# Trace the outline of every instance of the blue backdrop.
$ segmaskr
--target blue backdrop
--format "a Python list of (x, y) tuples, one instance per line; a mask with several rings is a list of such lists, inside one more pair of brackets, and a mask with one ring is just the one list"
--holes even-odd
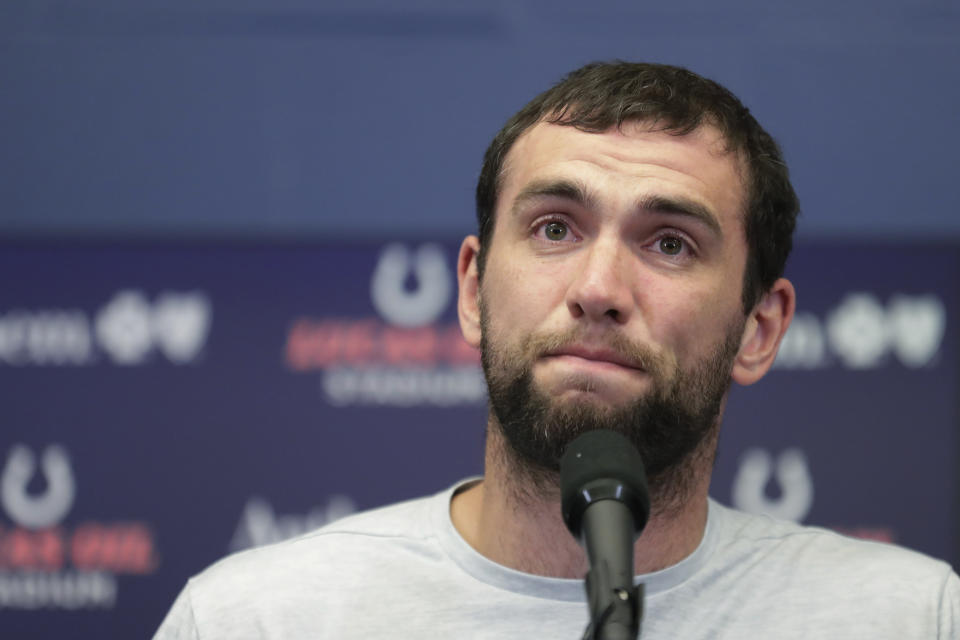
[[(455, 241), (409, 243), (249, 244), (238, 243), (24, 244), (2, 246), (0, 272), (30, 276), (10, 279), (0, 301), (0, 386), (4, 391), (0, 468), (0, 610), (5, 627), (35, 637), (145, 636), (155, 627), (187, 577), (230, 551), (281, 539), (362, 508), (433, 492), (481, 470), (486, 394), (475, 352), (464, 344), (455, 322)], [(789, 270), (801, 296), (797, 317), (771, 375), (756, 386), (732, 390), (712, 492), (721, 501), (866, 537), (894, 541), (957, 562), (957, 302), (960, 250), (942, 245), (810, 245), (799, 248)]]
[(805, 208), (800, 233), (912, 237), (960, 233), (954, 198), (954, 152), (960, 145), (956, 116), (960, 99), (960, 7), (953, 0), (809, 0), (802, 2), (675, 0), (662, 5), (616, 0), (588, 3), (571, 0), (340, 0), (245, 0), (228, 4), (211, 0), (7, 0), (0, 7), (0, 231), (42, 231), (273, 235), (398, 233), (414, 238), (422, 230), (456, 236), (471, 229), (472, 191), (483, 150), (502, 123), (523, 104), (573, 68), (591, 60), (618, 58), (683, 64), (730, 87), (782, 144)]

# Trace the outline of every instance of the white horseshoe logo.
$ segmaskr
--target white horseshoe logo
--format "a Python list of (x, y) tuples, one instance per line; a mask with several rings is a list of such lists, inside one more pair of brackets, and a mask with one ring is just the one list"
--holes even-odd
[(54, 525), (61, 521), (73, 505), (75, 494), (75, 482), (68, 458), (64, 449), (57, 445), (51, 445), (43, 452), (41, 466), (47, 485), (45, 493), (35, 496), (28, 494), (27, 486), (36, 469), (36, 459), (34, 454), (27, 446), (17, 444), (11, 450), (0, 481), (0, 500), (10, 518), (19, 525), (27, 528), (38, 529)]
[[(386, 247), (381, 255), (372, 278), (371, 293), (373, 305), (383, 318), (395, 325), (403, 327), (414, 327), (423, 326), (435, 321), (444, 310), (449, 302), (452, 289), (449, 269), (443, 252), (439, 246), (431, 244), (421, 246), (413, 257), (407, 248), (400, 244), (393, 244)], [(417, 288), (411, 292), (405, 289), (404, 282), (412, 268), (417, 281)]]
[[(733, 483), (732, 496), (733, 505), (742, 510), (752, 513), (764, 514), (783, 519), (800, 522), (808, 515), (813, 503), (813, 483), (804, 454), (797, 448), (785, 450), (777, 459), (775, 469), (771, 453), (758, 448), (749, 450), (742, 456), (740, 466)], [(781, 490), (781, 498), (777, 500), (770, 499), (765, 494), (764, 488), (774, 474)]]

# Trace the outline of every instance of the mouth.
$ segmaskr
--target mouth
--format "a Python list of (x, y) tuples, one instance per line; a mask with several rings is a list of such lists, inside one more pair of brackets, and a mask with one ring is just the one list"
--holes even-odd
[(613, 350), (602, 348), (593, 348), (585, 346), (572, 345), (548, 352), (544, 355), (544, 359), (562, 361), (577, 365), (603, 369), (627, 369), (637, 371), (643, 371), (644, 369), (641, 363), (631, 359)]

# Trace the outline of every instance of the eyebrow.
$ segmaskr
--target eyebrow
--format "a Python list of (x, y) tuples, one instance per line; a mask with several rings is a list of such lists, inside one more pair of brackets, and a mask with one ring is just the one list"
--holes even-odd
[[(587, 208), (595, 208), (597, 199), (584, 184), (579, 181), (564, 179), (536, 180), (524, 187), (515, 199), (511, 208), (512, 214), (517, 214), (523, 206), (529, 202), (544, 198), (559, 198), (571, 201)], [(641, 198), (636, 204), (636, 210), (673, 215), (686, 216), (696, 220), (707, 227), (718, 236), (723, 237), (722, 228), (716, 215), (706, 206), (694, 200), (680, 196), (651, 195)]]
[(696, 201), (682, 197), (649, 196), (641, 199), (637, 207), (642, 210), (675, 215), (688, 216), (702, 223), (718, 236), (722, 237), (723, 233), (717, 216), (707, 207)]
[(524, 187), (514, 200), (511, 210), (515, 215), (528, 202), (546, 198), (559, 198), (571, 201), (586, 207), (590, 207), (595, 203), (595, 199), (583, 183), (576, 181), (564, 179), (548, 180), (535, 180)]

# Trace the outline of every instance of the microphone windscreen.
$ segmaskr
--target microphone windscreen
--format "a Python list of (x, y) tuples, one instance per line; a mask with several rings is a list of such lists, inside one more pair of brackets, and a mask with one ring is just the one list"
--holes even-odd
[(564, 519), (573, 534), (579, 537), (579, 525), (586, 507), (597, 499), (617, 499), (626, 503), (634, 517), (638, 532), (644, 527), (649, 516), (650, 503), (644, 466), (640, 454), (629, 440), (619, 433), (609, 430), (593, 430), (585, 433), (574, 440), (567, 448), (560, 463), (562, 510)]

